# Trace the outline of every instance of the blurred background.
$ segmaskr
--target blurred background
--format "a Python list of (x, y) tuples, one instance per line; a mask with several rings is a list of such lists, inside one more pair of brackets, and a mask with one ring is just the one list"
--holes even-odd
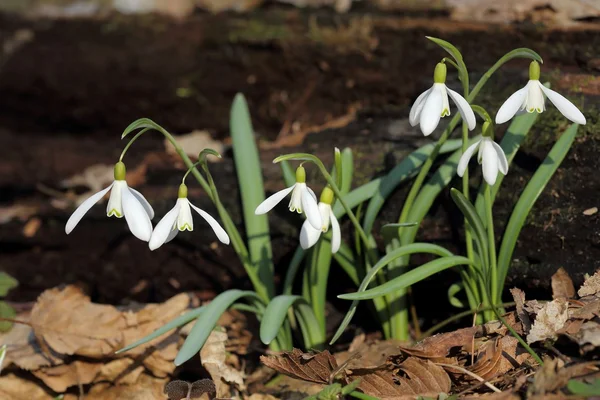
[[(599, 179), (600, 0), (185, 0), (0, 0), (0, 269), (19, 279), (20, 286), (9, 294), (12, 301), (33, 301), (44, 289), (66, 283), (79, 284), (98, 302), (161, 301), (181, 291), (192, 291), (205, 300), (228, 288), (250, 286), (233, 250), (218, 244), (212, 233), (199, 228), (152, 253), (129, 233), (123, 220), (107, 219), (102, 205), (93, 208), (69, 237), (64, 234), (64, 224), (77, 203), (112, 182), (112, 167), (122, 150), (121, 133), (136, 118), (149, 117), (177, 136), (191, 157), (207, 146), (224, 153), (224, 160), (211, 166), (223, 200), (238, 224), (242, 221), (235, 174), (229, 148), (229, 106), (238, 91), (247, 97), (260, 147), (267, 192), (283, 188), (280, 169), (269, 162), (280, 153), (309, 150), (330, 163), (333, 147), (352, 147), (357, 165), (355, 186), (388, 171), (410, 151), (436, 138), (425, 138), (406, 121), (412, 100), (431, 84), (433, 67), (445, 54), (424, 36), (431, 35), (450, 41), (460, 49), (475, 81), (501, 56), (516, 47), (531, 47), (545, 58), (541, 76), (580, 107), (588, 119), (567, 159), (539, 200), (520, 240), (508, 283), (543, 290), (558, 267), (565, 267), (578, 286), (585, 273), (600, 268)], [(148, 197), (160, 217), (171, 207), (184, 166), (158, 133), (145, 135), (127, 154), (128, 182)], [(507, 217), (515, 196), (569, 123), (550, 105), (520, 151), (497, 204), (498, 218)], [(481, 92), (477, 102), (494, 113), (507, 96), (526, 83), (528, 61), (515, 59), (500, 70)], [(453, 247), (460, 237), (452, 222), (460, 220), (447, 193), (441, 196), (421, 229), (422, 239)], [(277, 273), (284, 271), (297, 243), (297, 230), (302, 220), (275, 213), (271, 218)], [(389, 201), (383, 215), (395, 221), (407, 190), (402, 187)], [(198, 186), (190, 184), (190, 199), (212, 213), (210, 202)], [(427, 283), (429, 294), (448, 285), (442, 274)], [(343, 292), (350, 284), (336, 278), (334, 293)], [(449, 72), (448, 85), (460, 87), (453, 70)]]

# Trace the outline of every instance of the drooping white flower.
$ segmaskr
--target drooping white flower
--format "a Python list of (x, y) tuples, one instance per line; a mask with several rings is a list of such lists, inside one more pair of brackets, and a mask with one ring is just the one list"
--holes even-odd
[(151, 206), (141, 193), (128, 186), (125, 180), (126, 171), (125, 166), (122, 162), (118, 162), (115, 166), (114, 173), (115, 180), (111, 185), (88, 198), (75, 210), (67, 222), (65, 229), (66, 234), (70, 234), (79, 222), (88, 211), (110, 191), (110, 196), (107, 207), (107, 216), (120, 218), (124, 217), (132, 234), (139, 239), (145, 241), (149, 241), (152, 233), (152, 227), (151, 220), (154, 216), (154, 212)]
[(458, 165), (457, 172), (460, 177), (463, 176), (468, 166), (469, 161), (477, 149), (479, 149), (477, 158), (482, 167), (484, 179), (490, 185), (494, 185), (496, 181), (498, 173), (499, 172), (506, 175), (508, 171), (508, 162), (505, 154), (501, 147), (489, 137), (484, 136), (481, 140), (470, 146), (467, 149), (461, 157)]
[(6, 354), (7, 345), (5, 343), (4, 345), (0, 347), (0, 374), (2, 371), (3, 365)]
[(457, 107), (463, 119), (467, 123), (469, 130), (473, 130), (476, 125), (476, 119), (473, 110), (467, 101), (458, 93), (447, 87), (445, 83), (446, 79), (446, 65), (443, 63), (437, 63), (434, 74), (434, 83), (432, 87), (423, 93), (417, 98), (410, 111), (409, 118), (409, 123), (413, 126), (420, 125), (422, 133), (426, 136), (430, 135), (437, 127), (441, 118), (450, 115), (450, 110), (448, 97), (450, 97)]
[(177, 201), (175, 205), (159, 222), (156, 226), (149, 241), (149, 246), (150, 250), (154, 250), (173, 239), (181, 231), (193, 231), (194, 225), (191, 211), (191, 207), (203, 218), (207, 221), (220, 241), (225, 244), (230, 244), (230, 239), (226, 232), (212, 216), (194, 205), (187, 199), (187, 185), (181, 184), (179, 188), (179, 193)]
[(332, 210), (332, 204), (334, 197), (333, 191), (327, 186), (323, 191), (318, 205), (318, 209), (321, 217), (322, 223), (319, 229), (315, 229), (309, 221), (307, 220), (303, 223), (300, 234), (300, 244), (303, 249), (308, 249), (317, 243), (322, 233), (326, 233), (329, 229), (330, 223), (332, 228), (332, 239), (331, 241), (332, 253), (336, 253), (339, 249), (341, 244), (341, 235), (339, 223)]
[(539, 81), (540, 73), (540, 67), (538, 61), (534, 61), (530, 63), (529, 74), (529, 80), (526, 86), (513, 94), (507, 99), (498, 111), (495, 121), (498, 124), (506, 122), (512, 118), (518, 113), (526, 111), (530, 113), (536, 112), (541, 114), (545, 109), (545, 96), (549, 99), (564, 116), (571, 121), (581, 125), (586, 125), (586, 119), (579, 109), (563, 96), (556, 92), (546, 87)]
[(280, 202), (291, 192), (291, 198), (288, 206), (290, 211), (300, 213), (304, 213), (312, 226), (317, 229), (321, 229), (322, 221), (314, 192), (306, 185), (306, 175), (304, 167), (299, 166), (296, 171), (296, 183), (288, 188), (279, 191), (264, 200), (255, 210), (255, 215), (261, 215), (266, 213), (276, 206)]

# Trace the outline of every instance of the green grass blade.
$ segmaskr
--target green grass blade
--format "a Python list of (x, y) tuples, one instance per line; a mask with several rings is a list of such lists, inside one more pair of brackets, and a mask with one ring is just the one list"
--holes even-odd
[(402, 275), (374, 288), (362, 292), (358, 292), (340, 295), (337, 297), (346, 300), (366, 300), (385, 295), (408, 287), (432, 275), (449, 268), (460, 265), (472, 265), (472, 262), (468, 258), (460, 256), (449, 256), (434, 260), (409, 271)]
[(300, 302), (295, 305), (295, 314), (299, 323), (304, 340), (305, 348), (308, 349), (321, 349), (325, 343), (325, 339), (320, 328), (319, 327), (317, 319), (313, 312), (312, 308), (305, 302)]
[(351, 190), (354, 168), (353, 156), (352, 152), (350, 148), (346, 148), (341, 152), (342, 170), (342, 186), (339, 188), (342, 194), (345, 195)]
[(534, 174), (522, 193), (511, 215), (505, 230), (498, 257), (498, 276), (499, 294), (504, 286), (504, 282), (509, 269), (516, 243), (522, 228), (530, 211), (549, 181), (560, 165), (566, 156), (575, 138), (578, 128), (578, 124), (573, 124), (566, 130), (555, 144), (542, 164)]
[(166, 333), (171, 330), (182, 326), (186, 324), (194, 319), (199, 317), (204, 310), (205, 306), (201, 306), (190, 311), (180, 316), (175, 318), (169, 322), (148, 335), (117, 351), (116, 350), (116, 355), (130, 350), (136, 347), (146, 343)]
[(216, 325), (219, 318), (233, 303), (244, 297), (251, 297), (257, 300), (261, 300), (256, 292), (248, 291), (244, 291), (234, 289), (222, 293), (216, 297), (207, 305), (198, 318), (189, 335), (182, 346), (177, 355), (174, 362), (176, 366), (179, 366), (196, 355), (201, 349)]
[(231, 110), (230, 126), (234, 158), (242, 202), (244, 219), (247, 238), (249, 255), (252, 265), (256, 268), (260, 281), (264, 284), (265, 288), (256, 288), (258, 293), (266, 301), (274, 295), (273, 271), (272, 254), (268, 221), (267, 215), (254, 215), (255, 208), (265, 200), (265, 196), (259, 155), (255, 140), (248, 107), (244, 96), (238, 93), (235, 98)]
[(463, 214), (472, 229), (474, 238), (477, 245), (481, 260), (481, 265), (484, 266), (486, 271), (489, 264), (489, 250), (486, 231), (482, 221), (474, 207), (470, 202), (459, 190), (452, 188), (451, 191), (451, 197)]
[[(395, 260), (408, 254), (421, 253), (427, 253), (437, 255), (443, 257), (448, 257), (453, 255), (453, 254), (441, 246), (425, 243), (413, 243), (399, 248), (390, 252), (380, 260), (369, 271), (359, 286), (357, 293), (365, 292), (369, 285), (380, 270)], [(338, 340), (350, 322), (354, 315), (359, 302), (356, 299), (351, 305), (342, 322), (333, 337), (330, 343), (331, 344)]]
[(294, 170), (291, 166), (288, 161), (282, 161), (280, 164), (281, 166), (283, 177), (286, 187), (290, 187), (296, 183), (295, 171)]
[(281, 295), (274, 297), (267, 306), (262, 320), (260, 326), (260, 338), (263, 343), (267, 345), (276, 338), (287, 317), (289, 308), (297, 301), (305, 301), (301, 296), (291, 295)]
[[(378, 180), (378, 186), (368, 205), (363, 222), (363, 229), (367, 232), (371, 231), (375, 220), (384, 203), (387, 198), (401, 183), (415, 174), (434, 149), (436, 144), (432, 143), (421, 147), (410, 154), (401, 162), (396, 166), (382, 179)], [(440, 150), (440, 154), (455, 151), (461, 147), (461, 140), (449, 140), (444, 144)]]

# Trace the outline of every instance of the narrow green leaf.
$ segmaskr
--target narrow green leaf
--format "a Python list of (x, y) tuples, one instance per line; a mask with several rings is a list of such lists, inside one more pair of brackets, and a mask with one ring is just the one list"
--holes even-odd
[(180, 316), (175, 318), (169, 322), (148, 335), (117, 351), (115, 354), (119, 354), (130, 350), (136, 347), (146, 343), (166, 333), (171, 330), (182, 326), (186, 324), (196, 318), (200, 316), (203, 311), (205, 307), (203, 306), (194, 309)]
[(295, 173), (293, 169), (287, 161), (284, 161), (280, 163), (282, 171), (283, 177), (286, 187), (290, 187), (296, 183)]
[(481, 265), (484, 266), (484, 270), (488, 272), (489, 260), (489, 250), (486, 231), (482, 221), (474, 207), (470, 202), (459, 190), (452, 188), (451, 191), (451, 197), (463, 214), (472, 229), (473, 235), (478, 248), (478, 252), (480, 255), (481, 261)]
[(379, 297), (398, 290), (406, 288), (432, 275), (449, 268), (460, 265), (473, 265), (471, 260), (465, 257), (459, 256), (447, 256), (429, 262), (409, 271), (402, 275), (374, 288), (362, 292), (358, 292), (340, 295), (337, 297), (346, 300), (365, 300)]
[(589, 384), (579, 381), (572, 379), (568, 381), (567, 386), (568, 390), (572, 393), (579, 396), (584, 396), (589, 397), (596, 396), (600, 396), (600, 378), (596, 378), (594, 381)]
[(4, 272), (0, 272), (0, 297), (5, 297), (11, 289), (16, 288), (18, 285), (18, 281), (14, 278), (8, 274)]
[(465, 308), (465, 304), (459, 299), (455, 295), (464, 289), (464, 285), (461, 281), (461, 283), (455, 283), (450, 286), (448, 290), (448, 295), (449, 303), (453, 306), (457, 308)]
[(260, 338), (263, 343), (267, 345), (276, 338), (284, 322), (287, 317), (289, 308), (297, 301), (305, 301), (301, 296), (291, 295), (280, 295), (273, 298), (267, 306), (262, 320), (260, 326)]
[[(16, 313), (15, 309), (3, 301), (0, 301), (0, 318), (14, 319), (16, 317)], [(0, 321), (0, 332), (5, 332), (9, 331), (12, 327), (14, 323), (7, 321)]]
[(197, 320), (189, 335), (182, 346), (177, 355), (174, 362), (176, 366), (179, 366), (196, 355), (201, 349), (215, 326), (220, 316), (235, 302), (244, 297), (250, 297), (260, 301), (261, 299), (255, 292), (249, 291), (244, 291), (234, 289), (222, 293), (213, 299), (203, 310)]
[(353, 156), (352, 152), (350, 148), (345, 148), (341, 153), (342, 177), (342, 184), (340, 188), (339, 188), (342, 194), (345, 195), (351, 190), (354, 168)]
[(566, 130), (555, 144), (542, 164), (534, 174), (522, 193), (510, 217), (504, 233), (502, 242), (498, 256), (498, 281), (499, 289), (503, 288), (505, 279), (512, 261), (512, 257), (516, 243), (522, 228), (530, 211), (544, 189), (566, 156), (574, 141), (578, 128), (578, 124), (573, 124)]
[(158, 131), (162, 131), (163, 129), (162, 127), (152, 120), (148, 118), (141, 118), (134, 121), (129, 125), (125, 129), (121, 136), (122, 140), (124, 138), (134, 131), (140, 129), (154, 129)]
[[(371, 268), (359, 286), (357, 293), (364, 293), (374, 278), (380, 270), (395, 260), (408, 254), (421, 253), (425, 253), (437, 255), (441, 257), (449, 257), (454, 255), (446, 249), (437, 245), (426, 243), (414, 243), (406, 246), (403, 246), (388, 253)], [(356, 299), (351, 305), (343, 320), (330, 343), (331, 344), (337, 341), (351, 321), (355, 313), (358, 302)]]
[(320, 328), (316, 317), (311, 307), (305, 302), (298, 302), (294, 308), (296, 317), (300, 326), (306, 349), (313, 349), (311, 348), (319, 349), (323, 347), (325, 343), (325, 339)]
[(271, 298), (274, 294), (272, 251), (269, 228), (267, 215), (255, 215), (255, 208), (265, 200), (265, 196), (259, 155), (254, 136), (250, 115), (246, 101), (243, 95), (238, 93), (233, 102), (231, 110), (230, 126), (234, 158), (242, 202), (245, 227), (247, 236), (248, 249), (251, 262), (257, 269), (260, 281), (265, 285), (267, 296), (261, 292), (262, 299)]
[[(410, 154), (401, 162), (396, 166), (383, 178), (377, 180), (378, 184), (374, 193), (368, 205), (363, 222), (363, 229), (367, 232), (371, 232), (375, 220), (385, 201), (394, 190), (404, 181), (414, 175), (429, 156), (435, 147), (434, 142), (421, 147)], [(461, 147), (461, 140), (449, 140), (440, 148), (440, 154), (455, 151)]]
[(444, 40), (438, 38), (427, 36), (427, 40), (428, 39), (436, 44), (441, 47), (451, 55), (459, 66), (464, 63), (462, 55), (456, 47), (450, 43)]

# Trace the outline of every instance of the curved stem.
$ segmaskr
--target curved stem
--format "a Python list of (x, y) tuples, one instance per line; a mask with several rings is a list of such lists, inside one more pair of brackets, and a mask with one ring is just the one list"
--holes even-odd
[(123, 150), (119, 158), (119, 160), (121, 163), (125, 155), (128, 150), (137, 139), (143, 134), (153, 128), (144, 128), (133, 137), (126, 145), (123, 149)]
[(495, 237), (492, 208), (493, 204), (491, 198), (491, 191), (490, 187), (486, 182), (484, 193), (484, 198), (486, 206), (486, 216), (488, 240), (490, 263), (490, 277), (489, 281), (491, 286), (490, 301), (492, 305), (499, 302), (498, 295), (498, 288), (497, 281), (498, 279)]
[(187, 177), (192, 171), (195, 168), (201, 164), (201, 161), (198, 161), (191, 166), (193, 167), (188, 168), (188, 169), (182, 178), (182, 184), (184, 184)]

